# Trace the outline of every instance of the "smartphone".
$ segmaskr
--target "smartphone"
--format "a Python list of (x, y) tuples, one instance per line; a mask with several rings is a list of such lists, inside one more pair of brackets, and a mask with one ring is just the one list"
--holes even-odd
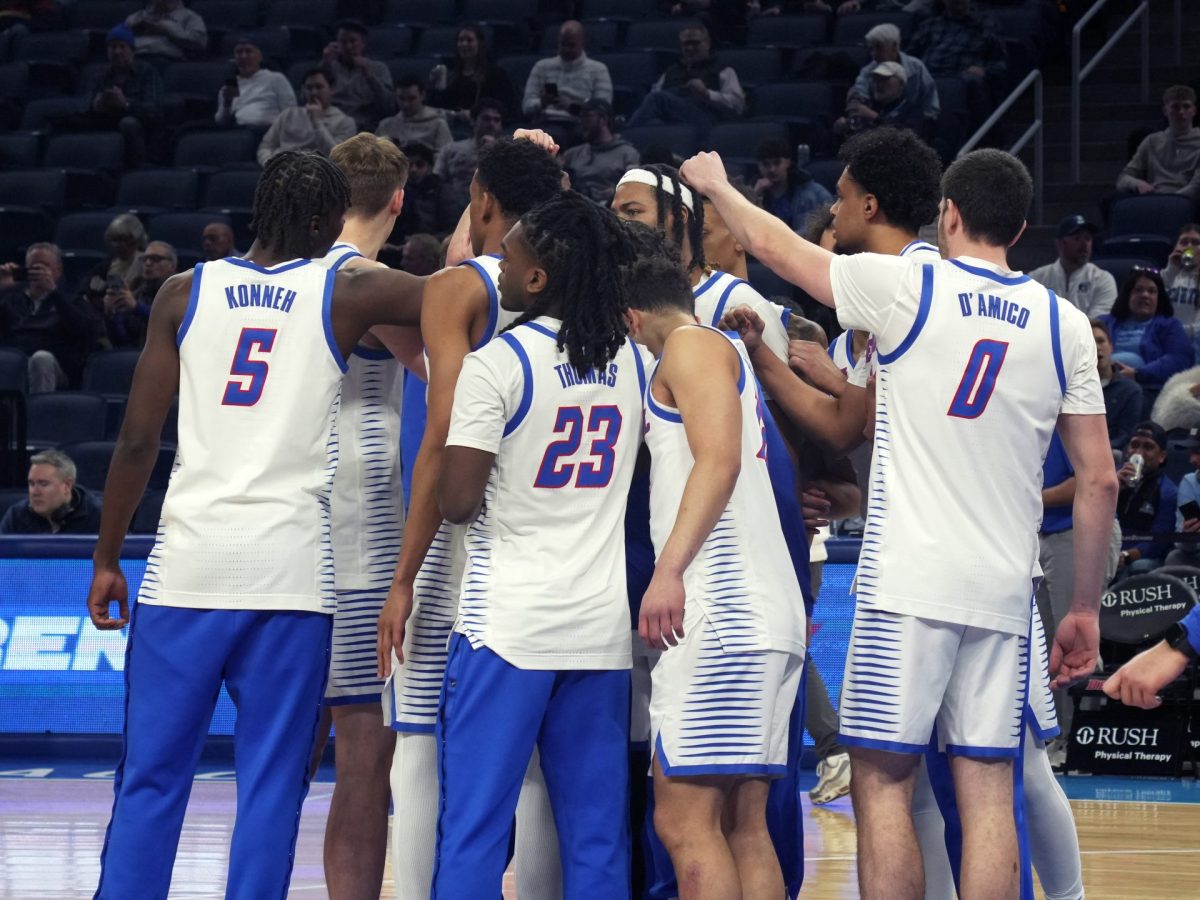
[(114, 273), (108, 273), (106, 280), (106, 290), (112, 293), (121, 293), (125, 288), (125, 281), (121, 275)]
[(1181, 505), (1179, 509), (1185, 520), (1196, 519), (1200, 519), (1200, 503), (1194, 500)]
[(544, 91), (548, 96), (558, 97), (558, 88), (557, 83), (549, 82), (544, 85)]

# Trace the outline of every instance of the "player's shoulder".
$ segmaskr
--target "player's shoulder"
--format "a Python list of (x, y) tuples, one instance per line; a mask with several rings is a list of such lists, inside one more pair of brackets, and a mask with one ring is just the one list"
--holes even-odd
[(713, 361), (722, 358), (723, 353), (731, 361), (740, 354), (737, 347), (741, 345), (740, 339), (712, 327), (696, 326), (684, 326), (676, 329), (669, 335), (664, 343), (660, 365), (673, 369), (701, 370), (712, 367)]

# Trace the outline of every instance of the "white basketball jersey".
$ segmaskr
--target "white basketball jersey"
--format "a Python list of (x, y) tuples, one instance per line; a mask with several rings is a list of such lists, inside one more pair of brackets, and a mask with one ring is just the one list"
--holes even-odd
[(755, 312), (764, 322), (763, 343), (785, 362), (788, 357), (788, 343), (787, 324), (791, 316), (791, 309), (767, 300), (745, 281), (723, 271), (715, 271), (693, 287), (695, 314), (700, 324), (717, 327), (725, 314), (735, 308), (746, 307)]
[(628, 338), (608, 365), (581, 375), (557, 347), (560, 320), (542, 316), (508, 332), (466, 358), (457, 387), (448, 445), (466, 446), (497, 454), (479, 516), (469, 525), (466, 538), (467, 559), (455, 628), (477, 648), (484, 645), (513, 665), (529, 669), (618, 669), (631, 667), (623, 518), (643, 428), (644, 363), (640, 352)]
[[(777, 650), (803, 654), (806, 632), (803, 598), (779, 521), (767, 466), (767, 451), (757, 384), (743, 343), (731, 340), (739, 356), (741, 371), (738, 387), (741, 400), (741, 469), (733, 493), (719, 521), (683, 575), (687, 602), (698, 604), (718, 634), (725, 652)], [(651, 454), (651, 530), (656, 556), (661, 553), (675, 523), (686, 484), (694, 463), (680, 412), (657, 401), (649, 387), (646, 392), (647, 416), (646, 442)]]
[[(348, 359), (348, 370), (343, 381), (336, 428), (339, 438), (339, 460), (331, 495), (332, 536), (336, 587), (340, 591), (377, 589), (386, 592), (392, 579), (403, 535), (404, 502), (400, 466), (399, 441), (403, 368), (388, 350), (360, 345)], [(337, 271), (350, 260), (363, 257), (355, 245), (338, 242), (318, 264)]]
[(972, 258), (927, 261), (869, 254), (833, 258), (830, 277), (842, 326), (870, 330), (877, 341), (876, 423), (869, 510), (857, 575), (858, 603), (891, 611), (1027, 636), (1028, 632), (1030, 576), (1037, 557), (1037, 531), (1041, 516), (1041, 468), (1059, 412), (1104, 415), (1105, 409), (1096, 368), (1095, 347), (1085, 315), (1027, 277)]
[(337, 462), (336, 405), (345, 363), (333, 337), (330, 312), (334, 274), (307, 260), (294, 260), (266, 269), (243, 259), (229, 258), (195, 266), (189, 307), (178, 333), (180, 364), (178, 446), (176, 462), (164, 503), (158, 538), (148, 560), (139, 602), (182, 607), (333, 612), (335, 606), (328, 494)]

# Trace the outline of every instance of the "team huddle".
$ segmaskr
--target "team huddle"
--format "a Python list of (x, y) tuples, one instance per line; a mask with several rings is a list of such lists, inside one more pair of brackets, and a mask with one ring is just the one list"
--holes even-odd
[[(811, 593), (808, 542), (812, 531), (859, 503), (841, 457), (866, 438), (874, 443), (854, 621), (841, 706), (840, 741), (850, 748), (863, 897), (1032, 897), (1030, 852), (1048, 898), (1082, 897), (1071, 814), (1045, 760), (1044, 740), (1056, 731), (1049, 689), (1091, 673), (1098, 645), (1097, 610), (1115, 492), (1094, 343), (1084, 316), (1005, 264), (1005, 251), (1021, 234), (1032, 185), (1019, 160), (994, 150), (968, 154), (945, 172), (918, 138), (884, 128), (850, 143), (833, 213), (838, 254), (801, 238), (737, 191), (716, 154), (626, 172), (608, 210), (565, 187), (551, 138), (521, 131), (484, 149), (444, 268), (426, 280), (374, 261), (403, 205), (407, 161), (391, 142), (361, 133), (324, 156), (288, 151), (265, 165), (254, 201), (256, 243), (244, 257), (205, 263), (168, 281), (157, 296), (107, 486), (88, 609), (97, 628), (129, 628), (125, 741), (96, 898), (166, 898), (193, 776), (222, 683), (236, 705), (237, 813), (229, 859), (227, 898), (286, 896), (302, 805), (332, 722), (337, 737), (336, 784), (325, 835), (325, 872), (331, 898), (379, 897), (389, 843), (397, 898), (495, 898), (511, 862), (519, 898), (780, 898), (800, 891), (804, 858), (796, 787)], [(1048, 647), (1033, 612), (1043, 459), (1056, 429), (1077, 473), (1075, 604)], [(847, 379), (835, 386), (788, 337), (803, 322), (704, 255), (715, 233), (835, 310), (844, 328), (871, 336)], [(156, 457), (162, 421), (178, 392), (180, 441), (160, 527), (132, 617), (118, 561), (123, 537)], [(401, 442), (419, 443), (408, 492), (402, 488)], [(937, 215), (940, 251), (916, 236)], [(818, 514), (801, 501), (806, 485), (828, 499)], [(1026, 842), (1024, 818), (1059, 836)]]

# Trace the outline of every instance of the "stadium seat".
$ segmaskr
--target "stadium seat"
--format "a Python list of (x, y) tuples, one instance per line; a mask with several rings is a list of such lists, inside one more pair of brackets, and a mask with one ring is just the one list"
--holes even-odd
[(18, 502), (28, 505), (28, 490), (20, 488), (5, 488), (0, 490), (0, 519), (2, 519), (7, 510)]
[(234, 209), (251, 209), (259, 176), (258, 172), (234, 170), (214, 173), (207, 182), (203, 196), (203, 205), (205, 210)]
[(145, 6), (135, 0), (86, 0), (86, 2), (75, 2), (68, 7), (70, 26), (79, 29), (88, 29), (105, 33), (115, 25), (124, 21), (130, 15)]
[(614, 87), (628, 87), (642, 94), (656, 82), (661, 73), (656, 55), (652, 52), (640, 51), (623, 51), (621, 52), (600, 54), (593, 57), (605, 63), (609, 70)]
[(77, 293), (82, 292), (84, 279), (102, 264), (108, 265), (109, 254), (98, 251), (83, 249), (62, 249), (63, 281), (68, 290), (73, 290)]
[[(620, 27), (616, 20), (602, 20), (583, 21), (586, 41), (586, 49), (591, 57), (596, 53), (616, 50), (620, 45)], [(554, 23), (545, 26), (540, 45), (541, 52), (540, 58), (556, 54), (558, 49), (558, 39), (561, 23)]]
[[(368, 51), (371, 57), (378, 59), (387, 59), (404, 56), (411, 52), (414, 40), (413, 29), (406, 24), (380, 25), (372, 29), (369, 38)], [(313, 62), (309, 61), (310, 67)]]
[(676, 124), (678, 125), (651, 125), (627, 127), (620, 132), (620, 136), (635, 146), (643, 156), (653, 149), (666, 149), (685, 158), (695, 153), (699, 149), (697, 133), (691, 125)]
[(833, 120), (835, 112), (833, 91), (828, 84), (783, 82), (761, 85), (752, 92), (750, 99), (750, 114), (753, 118), (768, 120), (795, 121), (811, 119)]
[(194, 210), (198, 200), (199, 178), (196, 172), (190, 169), (153, 169), (128, 172), (122, 177), (118, 186), (114, 206), (119, 209), (137, 211), (141, 214), (151, 214), (168, 210)]
[(254, 164), (258, 140), (258, 136), (253, 130), (233, 128), (231, 129), (195, 131), (182, 135), (176, 145), (173, 163), (175, 168), (193, 168), (199, 171), (213, 171), (235, 164)]
[(144, 494), (135, 511), (130, 528), (130, 534), (156, 534), (161, 516), (162, 507), (165, 496), (165, 490), (148, 490)]
[(646, 17), (649, 11), (654, 11), (654, 5), (641, 0), (583, 0), (580, 13), (582, 19), (604, 18), (620, 21), (635, 21)]
[(1110, 237), (1101, 242), (1093, 251), (1094, 260), (1098, 265), (1102, 259), (1126, 257), (1148, 259), (1158, 268), (1164, 268), (1175, 243), (1174, 237), (1169, 239), (1158, 235), (1141, 234)]
[(830, 17), (823, 13), (783, 16), (760, 16), (750, 20), (747, 35), (747, 46), (772, 46), (788, 48), (798, 48), (816, 46), (827, 43), (830, 26)]
[(535, 19), (538, 12), (538, 0), (465, 0), (461, 12), (461, 18), (466, 21), (485, 22), (493, 24), (502, 23), (524, 24)]
[(111, 212), (73, 212), (65, 214), (58, 219), (54, 234), (54, 242), (64, 250), (81, 250), (103, 252), (108, 249), (103, 235), (115, 214)]
[(14, 62), (0, 65), (0, 97), (12, 100), (20, 100), (26, 96), (29, 85), (29, 66), (23, 62)]
[(235, 30), (242, 34), (258, 25), (259, 4), (237, 0), (194, 0), (186, 5), (204, 19), (210, 33), (220, 30)]
[(424, 81), (428, 76), (432, 68), (442, 62), (442, 58), (437, 56), (409, 56), (385, 60), (395, 82), (409, 74)]
[(21, 117), (20, 126), (21, 130), (46, 130), (55, 119), (71, 116), (83, 111), (88, 103), (87, 99), (79, 97), (40, 97), (27, 101)]
[(1119, 289), (1135, 266), (1155, 267), (1154, 260), (1142, 257), (1114, 257), (1108, 258), (1103, 257), (1092, 260), (1096, 266), (1112, 275)]
[(505, 72), (516, 89), (523, 92), (524, 86), (535, 63), (544, 57), (544, 54), (509, 54), (497, 60), (496, 65)]
[(834, 159), (811, 160), (804, 168), (812, 177), (815, 181), (825, 187), (832, 194), (836, 194), (836, 184), (846, 166), (840, 160)]
[(66, 192), (66, 177), (61, 171), (53, 170), (0, 171), (0, 205), (36, 207), (55, 212), (63, 208)]
[[(103, 490), (116, 441), (86, 441), (64, 445), (60, 448), (75, 462), (77, 473), (77, 483), (86, 488), (98, 492)], [(174, 460), (175, 447), (161, 447), (147, 486), (148, 490), (166, 490)]]
[(756, 159), (756, 148), (764, 141), (770, 139), (788, 140), (788, 132), (786, 126), (778, 122), (762, 121), (726, 122), (715, 125), (710, 132), (707, 139), (707, 149), (717, 152), (726, 163), (754, 163)]
[(698, 24), (695, 20), (679, 19), (650, 19), (631, 23), (626, 34), (624, 45), (627, 50), (643, 49), (661, 51), (678, 54), (680, 46), (679, 41), (679, 33), (688, 26)]
[(272, 0), (267, 7), (263, 22), (264, 26), (298, 26), (310, 28), (331, 29), (338, 19), (337, 0)]
[(743, 88), (753, 88), (781, 77), (783, 62), (781, 52), (778, 48), (762, 47), (760, 48), (735, 48), (723, 49), (718, 52), (717, 57), (721, 65), (733, 68)]
[(53, 230), (53, 216), (42, 208), (18, 206), (7, 206), (0, 204), (0, 259), (13, 259), (21, 255), (30, 243), (49, 240)]
[(0, 134), (0, 169), (26, 169), (36, 167), (40, 154), (40, 135), (36, 132), (11, 132)]
[(90, 48), (90, 37), (87, 31), (80, 30), (36, 32), (28, 34), (20, 41), (14, 57), (15, 61), (33, 62), (33, 61), (80, 66), (88, 57)]
[(82, 390), (107, 395), (127, 396), (131, 386), (134, 372), (141, 351), (137, 349), (123, 349), (97, 352), (90, 355), (85, 365), (82, 381)]
[(117, 132), (86, 132), (54, 135), (48, 140), (41, 165), (46, 167), (115, 172), (123, 168), (125, 160), (125, 145), (123, 136)]
[(442, 0), (387, 0), (383, 17), (383, 22), (402, 22), (414, 26), (445, 25), (456, 21), (456, 4)]
[(29, 449), (40, 449), (83, 441), (104, 440), (106, 431), (107, 403), (101, 394), (79, 391), (55, 391), (46, 393), (32, 394), (27, 400), (27, 421), (26, 444)]
[(749, 282), (759, 293), (768, 298), (780, 296), (788, 298), (792, 297), (794, 293), (794, 288), (791, 284), (764, 265), (756, 260), (748, 260), (747, 265)]
[(151, 240), (166, 241), (179, 251), (189, 251), (199, 253), (204, 226), (216, 221), (232, 225), (230, 217), (219, 213), (203, 212), (174, 212), (160, 214), (151, 219), (148, 231)]
[(861, 69), (870, 61), (870, 55), (864, 46), (842, 46), (801, 47), (794, 52), (790, 69), (790, 77), (800, 81), (820, 81), (847, 86), (853, 83)]
[[(420, 35), (418, 39), (416, 49), (419, 54), (450, 58), (456, 54), (457, 36), (461, 29), (459, 25), (433, 25), (426, 28)], [(488, 45), (492, 46), (493, 29), (486, 24), (481, 24)]]
[(291, 48), (291, 35), (288, 29), (279, 26), (228, 32), (221, 37), (218, 46), (217, 57), (227, 59), (231, 57), (234, 48), (241, 37), (248, 37), (262, 52), (269, 66), (279, 66), (288, 58)]
[(832, 38), (832, 44), (862, 44), (868, 31), (880, 24), (894, 24), (900, 29), (902, 40), (912, 36), (912, 14), (904, 12), (882, 13), (863, 12), (836, 16)]
[(1174, 241), (1181, 227), (1195, 220), (1195, 202), (1189, 197), (1176, 194), (1147, 194), (1138, 196), (1123, 197), (1114, 202), (1111, 208), (1109, 220), (1109, 237), (1118, 237), (1132, 235), (1156, 235)]
[(22, 394), (27, 393), (28, 385), (28, 358), (24, 352), (14, 348), (0, 347), (0, 392), (14, 392)]
[(169, 64), (162, 71), (163, 93), (181, 96), (201, 98), (215, 108), (216, 99), (223, 86), (233, 73), (232, 64), (227, 60), (203, 60), (201, 61), (182, 61)]

